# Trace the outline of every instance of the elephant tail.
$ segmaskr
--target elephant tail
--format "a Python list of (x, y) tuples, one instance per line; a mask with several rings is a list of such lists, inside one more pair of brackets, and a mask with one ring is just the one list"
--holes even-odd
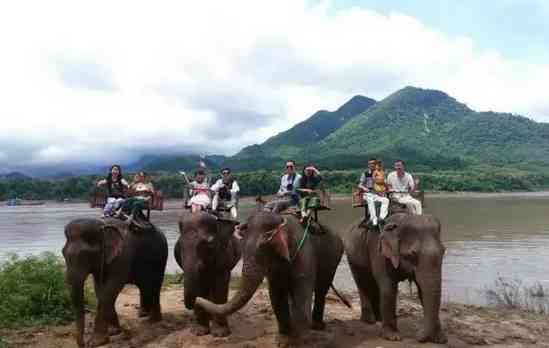
[(352, 309), (352, 306), (349, 300), (338, 291), (332, 283), (330, 286), (332, 290), (333, 290), (336, 295), (342, 302), (344, 304), (349, 308)]

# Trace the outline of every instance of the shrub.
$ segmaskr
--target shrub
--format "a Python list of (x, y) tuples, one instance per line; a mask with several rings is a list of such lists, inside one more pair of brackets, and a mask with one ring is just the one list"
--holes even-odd
[(520, 280), (512, 279), (507, 279), (503, 277), (498, 277), (495, 282), (493, 288), (485, 289), (485, 294), (489, 304), (502, 308), (524, 310), (530, 312), (549, 315), (549, 289), (545, 288), (539, 282), (529, 286), (525, 286)]
[(64, 268), (64, 262), (58, 257), (51, 253), (46, 253), (38, 257), (34, 256), (21, 259), (13, 254), (0, 268), (0, 328), (14, 328), (25, 326), (48, 324), (56, 324), (69, 321), (73, 318), (73, 310), (69, 290), (65, 283)]

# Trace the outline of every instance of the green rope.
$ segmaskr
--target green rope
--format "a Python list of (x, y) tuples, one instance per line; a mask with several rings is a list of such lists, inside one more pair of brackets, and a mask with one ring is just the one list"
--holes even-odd
[(293, 262), (298, 255), (300, 250), (302, 247), (306, 238), (307, 238), (309, 230), (309, 228), (311, 224), (311, 220), (312, 220), (311, 216), (309, 216), (307, 221), (307, 225), (305, 229), (305, 231), (299, 243), (298, 244), (297, 249), (294, 255), (291, 260)]

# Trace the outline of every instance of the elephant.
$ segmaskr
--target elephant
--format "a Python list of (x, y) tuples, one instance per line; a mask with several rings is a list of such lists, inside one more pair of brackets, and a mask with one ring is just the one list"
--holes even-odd
[(424, 313), (423, 326), (415, 338), (420, 342), (447, 343), (447, 338), (441, 327), (439, 316), (441, 296), (441, 282), (442, 264), (445, 248), (440, 239), (440, 223), (435, 217), (428, 215), (413, 215), (399, 213), (389, 216), (381, 232), (377, 229), (369, 230), (358, 223), (354, 223), (343, 239), (348, 262), (359, 292), (361, 304), (361, 320), (371, 324), (382, 320), (382, 336), (389, 340), (400, 340), (396, 318), (396, 300), (398, 292), (398, 283), (403, 280), (413, 281), (417, 286)]
[[(343, 243), (339, 236), (324, 226), (314, 223), (307, 233), (296, 217), (291, 215), (283, 216), (270, 212), (263, 211), (252, 214), (246, 223), (238, 228), (242, 236), (243, 260), (242, 278), (237, 293), (225, 304), (219, 305), (202, 298), (197, 298), (195, 306), (201, 307), (211, 314), (222, 316), (227, 316), (241, 309), (251, 298), (262, 282), (265, 276), (267, 277), (271, 304), (278, 323), (278, 346), (288, 347), (292, 340), (299, 338), (310, 328), (321, 330), (325, 327), (323, 320), (325, 297), (331, 285), (338, 265), (343, 253)], [(314, 308), (311, 314), (313, 291), (314, 293)]]
[[(179, 222), (180, 236), (176, 243), (174, 250), (175, 259), (184, 272), (184, 302), (186, 307), (194, 310), (198, 325), (193, 328), (193, 332), (197, 335), (204, 335), (210, 333), (210, 314), (199, 308), (194, 307), (196, 298), (200, 296), (220, 304), (227, 302), (231, 272), (241, 257), (241, 249), (239, 240), (233, 236), (234, 227), (239, 222), (219, 218), (214, 215), (204, 212), (198, 212), (181, 216)], [(212, 321), (211, 332), (213, 336), (220, 337), (229, 335), (230, 331), (226, 317), (217, 316)]]
[(134, 284), (140, 289), (140, 316), (148, 316), (152, 322), (161, 320), (160, 295), (168, 253), (168, 246), (164, 234), (150, 223), (146, 223), (144, 228), (138, 228), (134, 225), (114, 218), (99, 219), (81, 218), (69, 222), (65, 227), (66, 242), (62, 250), (66, 265), (66, 280), (71, 289), (71, 296), (76, 315), (76, 340), (79, 347), (84, 346), (84, 328), (85, 324), (84, 303), (84, 283), (89, 274), (93, 275), (97, 307), (93, 334), (87, 344), (88, 347), (94, 347), (109, 342), (109, 327), (115, 331), (110, 334), (119, 333), (121, 329), (115, 307), (116, 298), (126, 283)]

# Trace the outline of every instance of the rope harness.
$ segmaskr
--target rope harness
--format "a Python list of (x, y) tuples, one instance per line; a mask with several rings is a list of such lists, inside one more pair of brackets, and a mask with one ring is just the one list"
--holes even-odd
[[(305, 229), (304, 233), (297, 246), (295, 253), (290, 259), (291, 262), (295, 261), (295, 260), (303, 246), (305, 241), (306, 240), (308, 236), (312, 218), (310, 216), (307, 221), (307, 225)], [(279, 225), (274, 229), (266, 233), (270, 236), (265, 241), (269, 242), (287, 225), (287, 221), (286, 218), (283, 218), (283, 223)]]

